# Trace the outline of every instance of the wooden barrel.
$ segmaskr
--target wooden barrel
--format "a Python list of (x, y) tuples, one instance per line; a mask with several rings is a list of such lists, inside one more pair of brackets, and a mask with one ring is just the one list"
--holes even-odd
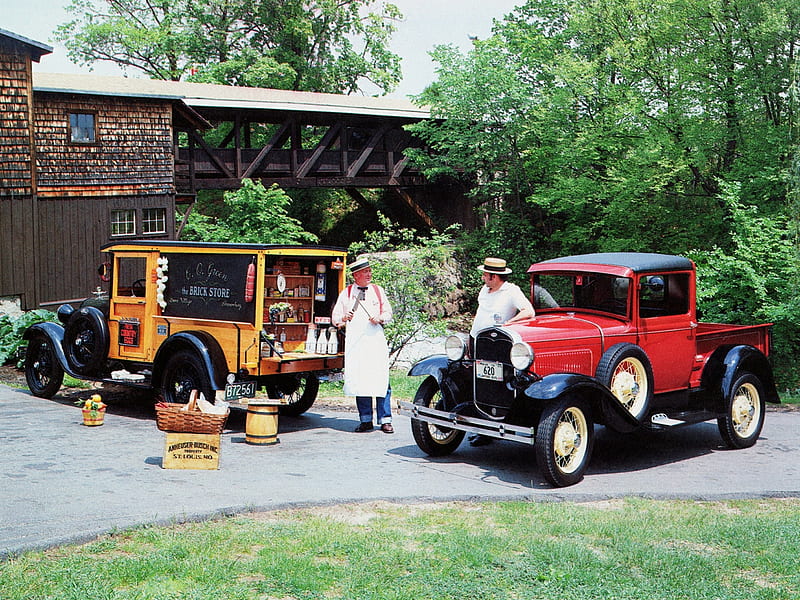
[(278, 405), (255, 404), (251, 403), (247, 407), (246, 426), (245, 431), (246, 435), (245, 439), (246, 443), (256, 445), (271, 445), (279, 442), (277, 435), (278, 427)]

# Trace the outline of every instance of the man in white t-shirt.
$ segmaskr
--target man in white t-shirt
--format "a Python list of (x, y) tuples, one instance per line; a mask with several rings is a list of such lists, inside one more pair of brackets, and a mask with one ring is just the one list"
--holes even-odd
[[(512, 271), (503, 259), (487, 257), (478, 269), (483, 272), (482, 276), (484, 284), (478, 295), (478, 308), (470, 331), (471, 345), (474, 349), (474, 339), (479, 331), (489, 327), (498, 326), (534, 317), (535, 313), (531, 302), (518, 286), (508, 281), (508, 276)], [(490, 442), (491, 438), (477, 434), (472, 434), (469, 438), (470, 444), (474, 446), (484, 445)]]
[(506, 261), (498, 258), (486, 258), (483, 265), (479, 266), (478, 270), (482, 271), (484, 284), (478, 295), (478, 308), (469, 334), (474, 338), (479, 331), (488, 327), (497, 326), (533, 317), (535, 313), (531, 302), (518, 286), (508, 281), (508, 275), (513, 271), (506, 266)]

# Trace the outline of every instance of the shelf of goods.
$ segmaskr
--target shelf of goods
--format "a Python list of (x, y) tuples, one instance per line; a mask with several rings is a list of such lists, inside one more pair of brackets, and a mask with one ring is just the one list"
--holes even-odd
[[(285, 288), (281, 293), (278, 288), (278, 274), (265, 276), (265, 291), (264, 324), (267, 331), (275, 335), (276, 340), (285, 337), (283, 344), (287, 351), (299, 350), (305, 343), (308, 325), (314, 322), (314, 303), (312, 294), (314, 281), (314, 276), (310, 275), (284, 274)], [(286, 303), (291, 307), (287, 310), (281, 311), (274, 315), (274, 323), (270, 316), (270, 307), (279, 303)]]

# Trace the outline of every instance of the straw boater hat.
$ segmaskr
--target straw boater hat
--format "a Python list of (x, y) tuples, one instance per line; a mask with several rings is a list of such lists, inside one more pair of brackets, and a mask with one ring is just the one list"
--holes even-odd
[(478, 270), (495, 274), (508, 274), (512, 273), (512, 270), (506, 266), (506, 261), (502, 259), (488, 257), (484, 259), (484, 264), (478, 267)]
[(352, 274), (360, 270), (370, 267), (369, 260), (367, 257), (361, 257), (357, 258), (354, 262), (349, 265), (349, 269)]

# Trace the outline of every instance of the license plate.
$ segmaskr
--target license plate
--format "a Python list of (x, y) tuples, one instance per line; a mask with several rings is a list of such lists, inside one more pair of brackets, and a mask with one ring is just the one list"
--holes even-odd
[(492, 361), (476, 360), (475, 366), (477, 378), (495, 381), (503, 381), (503, 363)]
[(247, 381), (245, 382), (230, 383), (225, 385), (225, 401), (232, 402), (244, 397), (254, 397), (256, 392), (256, 381)]

